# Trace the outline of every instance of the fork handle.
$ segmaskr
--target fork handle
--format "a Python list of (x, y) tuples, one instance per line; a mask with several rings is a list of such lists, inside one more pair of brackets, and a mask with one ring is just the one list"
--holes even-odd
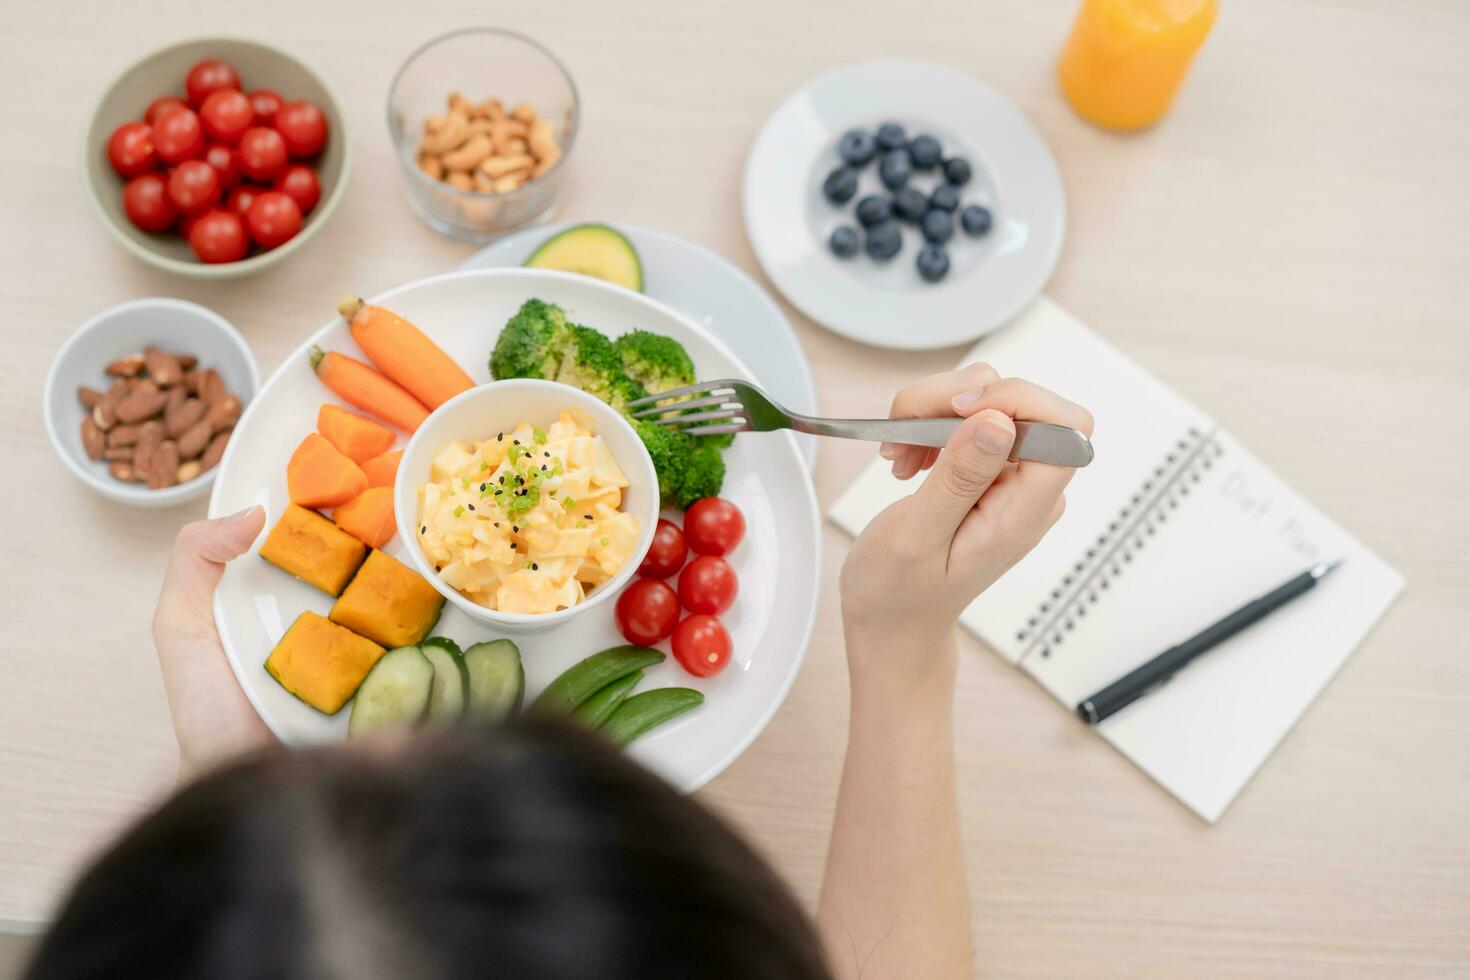
[[(839, 420), (792, 416), (791, 429), (812, 434), (860, 440), (942, 448), (965, 420), (957, 418), (935, 419), (895, 419)], [(1080, 430), (1057, 424), (1016, 420), (1014, 424), (1017, 434), (1010, 458), (1071, 467), (1085, 467), (1094, 456), (1092, 444)]]

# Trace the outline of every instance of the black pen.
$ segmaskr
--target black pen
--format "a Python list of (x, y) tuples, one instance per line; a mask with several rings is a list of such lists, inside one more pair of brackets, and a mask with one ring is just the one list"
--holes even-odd
[(1191, 638), (1165, 651), (1078, 704), (1075, 711), (1086, 723), (1095, 725), (1129, 705), (1165, 682), (1198, 657), (1311, 589), (1341, 563), (1342, 559), (1332, 559), (1318, 564), (1265, 595), (1248, 603)]

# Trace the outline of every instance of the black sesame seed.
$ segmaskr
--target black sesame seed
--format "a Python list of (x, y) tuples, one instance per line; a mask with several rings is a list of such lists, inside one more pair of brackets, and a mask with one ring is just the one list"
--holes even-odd
[(499, 522), (494, 522), (494, 527), (496, 528), (500, 528), (500, 526)]
[(517, 546), (515, 542), (511, 542), (510, 547), (513, 551), (517, 550)]
[(497, 434), (497, 441), (503, 441), (503, 432)]
[(425, 534), (427, 529), (426, 526), (421, 526), (420, 533), (422, 534), (420, 535)]
[(543, 472), (549, 471), (549, 467), (545, 464), (542, 464), (540, 468)]
[(486, 491), (487, 487), (487, 483), (480, 483), (480, 490), (482, 493)]
[(583, 517), (587, 520), (592, 520), (594, 519), (593, 515), (589, 514), (584, 514)]
[(535, 562), (531, 562), (531, 570), (539, 570), (539, 565)]
[(518, 526), (513, 525), (512, 527), (513, 533), (517, 533), (520, 531), (519, 530)]
[(517, 446), (521, 445), (518, 439), (513, 439), (513, 445)]
[(546, 458), (550, 458), (550, 453), (548, 452), (543, 452), (543, 456)]
[(471, 503), (466, 505), (470, 511), (475, 511), (475, 506)]
[(494, 491), (494, 495), (502, 495), (503, 493), (503, 489), (497, 489)]

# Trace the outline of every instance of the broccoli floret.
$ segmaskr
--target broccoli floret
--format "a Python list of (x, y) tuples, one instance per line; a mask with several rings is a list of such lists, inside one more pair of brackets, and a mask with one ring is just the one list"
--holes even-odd
[(682, 346), (673, 338), (641, 330), (635, 330), (618, 338), (615, 343), (624, 371), (653, 394), (693, 384), (696, 378), (692, 361)]
[(660, 497), (665, 502), (671, 502), (675, 496), (674, 475), (682, 470), (685, 460), (692, 450), (690, 438), (646, 419), (630, 419), (631, 423), (648, 451), (658, 477)]
[(628, 397), (628, 380), (622, 369), (621, 362), (611, 341), (595, 329), (572, 324), (565, 333), (561, 351), (560, 362), (554, 377), (558, 382), (579, 388), (620, 409)]
[(491, 376), (497, 379), (512, 378), (552, 379), (556, 377), (570, 324), (561, 308), (537, 299), (528, 299), (502, 331), (490, 358)]
[(723, 484), (725, 465), (720, 450), (707, 439), (682, 436), (692, 444), (682, 463), (670, 476), (672, 495), (671, 502), (680, 509), (685, 509), (697, 500), (706, 497), (718, 496)]

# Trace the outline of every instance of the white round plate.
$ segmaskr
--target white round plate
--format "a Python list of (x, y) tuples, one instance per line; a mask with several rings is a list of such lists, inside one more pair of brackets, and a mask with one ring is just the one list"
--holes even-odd
[[(972, 341), (1006, 322), (1039, 294), (1057, 262), (1065, 228), (1065, 198), (1058, 169), (1044, 141), (1020, 112), (997, 92), (964, 73), (917, 62), (875, 61), (849, 65), (823, 75), (785, 100), (765, 125), (750, 152), (744, 173), (743, 206), (747, 235), (765, 272), (791, 303), (808, 316), (837, 333), (871, 345), (899, 349), (936, 349)], [(846, 260), (836, 258), (826, 245), (831, 231), (841, 223), (858, 227), (852, 208), (864, 194), (886, 192), (878, 181), (876, 162), (862, 169), (859, 193), (846, 205), (834, 206), (822, 195), (821, 182), (841, 161), (835, 148), (841, 135), (855, 126), (873, 130), (888, 119), (902, 123), (910, 136), (926, 132), (939, 138), (946, 155), (962, 155), (972, 163), (973, 177), (961, 190), (961, 206), (978, 202), (993, 211), (993, 228), (984, 238), (971, 238), (958, 228), (948, 248), (952, 269), (937, 285), (921, 281), (914, 264), (922, 241), (915, 227), (905, 226), (902, 252), (884, 264), (862, 254)], [(927, 192), (940, 181), (937, 174), (917, 174), (913, 183)]]
[[(693, 791), (722, 770), (757, 736), (781, 703), (803, 659), (814, 621), (820, 560), (820, 520), (813, 488), (795, 443), (788, 432), (741, 436), (725, 454), (728, 472), (722, 495), (739, 505), (747, 520), (747, 536), (731, 557), (742, 587), (734, 608), (722, 618), (734, 640), (734, 662), (719, 676), (704, 680), (690, 677), (671, 659), (651, 670), (640, 688), (690, 686), (706, 693), (703, 707), (639, 739), (629, 752), (679, 787)], [(672, 335), (687, 348), (702, 376), (752, 378), (752, 374), (729, 350), (680, 313), (639, 294), (584, 276), (539, 270), (503, 269), (454, 272), (410, 284), (372, 298), (415, 323), (480, 382), (489, 382), (487, 361), (502, 325), (531, 296), (559, 304), (576, 320), (614, 337), (636, 327)], [(251, 554), (230, 563), (216, 597), (216, 620), (226, 653), (247, 696), (271, 729), (288, 744), (345, 739), (350, 704), (334, 716), (323, 715), (286, 693), (263, 668), (263, 662), (285, 629), (305, 609), (327, 614), (331, 598)], [(209, 510), (215, 517), (261, 503), (272, 526), (288, 502), (284, 466), (298, 442), (313, 429), (320, 404), (337, 401), (311, 371), (307, 356), (311, 345), (359, 356), (344, 322), (337, 318), (315, 332), (271, 376), (244, 414), (221, 464)], [(624, 642), (616, 630), (611, 603), (544, 633), (515, 636), (524, 660), (528, 701), (561, 671), (591, 653)], [(466, 646), (500, 635), (459, 611), (447, 607), (434, 632)], [(401, 540), (396, 536), (385, 551), (405, 559)]]
[[(769, 295), (741, 269), (713, 251), (669, 233), (635, 225), (620, 223), (610, 224), (633, 244), (643, 265), (645, 294), (679, 311), (713, 334), (753, 371), (755, 377), (777, 402), (797, 413), (819, 415), (816, 393), (808, 361), (790, 322)], [(581, 222), (565, 221), (518, 231), (476, 252), (461, 268), (521, 267), (536, 247), (554, 235)], [(795, 436), (809, 467), (815, 466), (819, 439), (808, 435)]]

